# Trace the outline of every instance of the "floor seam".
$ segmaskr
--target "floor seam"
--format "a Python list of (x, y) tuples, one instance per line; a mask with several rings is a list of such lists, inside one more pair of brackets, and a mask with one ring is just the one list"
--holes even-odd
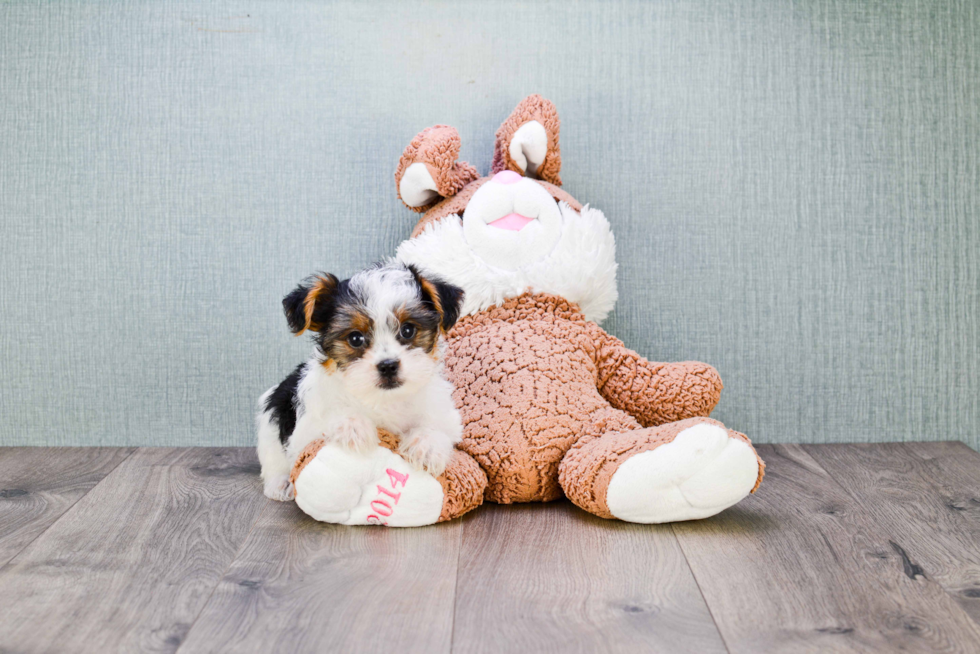
[(720, 626), (718, 622), (715, 618), (711, 607), (706, 597), (681, 541), (681, 537), (677, 533), (675, 523), (670, 523), (671, 531), (686, 563), (704, 604), (715, 627), (725, 651), (731, 654), (731, 650), (727, 642)]
[(200, 617), (206, 609), (212, 599), (215, 592), (241, 554), (244, 547), (272, 500), (267, 500), (253, 522), (249, 530), (226, 567), (216, 581), (207, 598), (192, 621), (178, 647), (174, 650), (174, 654), (179, 654), (184, 645), (187, 641), (193, 629)]
[(452, 622), (451, 627), (449, 652), (453, 653), (455, 645), (455, 624), (456, 620), (458, 595), (461, 553), (463, 544), (463, 534), (465, 527), (465, 521), (461, 519), (460, 523), (457, 552), (454, 586)]
[(68, 506), (53, 522), (40, 532), (0, 566), (0, 574), (2, 574), (11, 563), (55, 525), (57, 524), (76, 507), (78, 503), (99, 486), (121, 465), (125, 462), (134, 454), (142, 448), (140, 447), (133, 447), (129, 453), (125, 455), (122, 459), (97, 482), (89, 489)]

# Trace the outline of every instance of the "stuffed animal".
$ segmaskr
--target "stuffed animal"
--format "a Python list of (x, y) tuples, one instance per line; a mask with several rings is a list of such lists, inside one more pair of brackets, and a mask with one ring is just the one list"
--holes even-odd
[(765, 468), (747, 437), (707, 417), (719, 399), (723, 383), (713, 367), (699, 362), (657, 363), (646, 360), (599, 326), (617, 301), (615, 241), (603, 212), (582, 204), (560, 188), (559, 119), (554, 104), (535, 94), (522, 101), (497, 132), (490, 176), (480, 177), (473, 166), (457, 160), (461, 141), (455, 129), (441, 125), (423, 130), (404, 150), (395, 177), (400, 199), (421, 217), (410, 238), (398, 247), (397, 258), (466, 291), (460, 319), (446, 335), (445, 365), (464, 424), (464, 436), (451, 463), (438, 479), (410, 467), (397, 453), (395, 435), (382, 433), (382, 446), (371, 456), (358, 455), (325, 440), (312, 443), (293, 467), (297, 505), (317, 520), (349, 524), (424, 525), (457, 517), (486, 501), (501, 503), (549, 501), (565, 497), (594, 515), (643, 524), (705, 518), (726, 509), (757, 489)]

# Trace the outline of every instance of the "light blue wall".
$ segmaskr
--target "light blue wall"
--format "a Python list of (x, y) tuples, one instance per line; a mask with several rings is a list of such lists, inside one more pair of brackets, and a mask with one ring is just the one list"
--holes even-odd
[(486, 171), (496, 127), (522, 97), (536, 91), (555, 101), (561, 114), (565, 189), (605, 211), (618, 235), (621, 301), (606, 328), (652, 359), (702, 359), (718, 367), (727, 385), (715, 417), (763, 442), (959, 439), (980, 446), (980, 8), (973, 0), (884, 2), (719, 0), (648, 3), (399, 2), (389, 4), (127, 1), (108, 3), (5, 3), (0, 6), (0, 444), (250, 444), (253, 399), (303, 357), (309, 345), (288, 335), (278, 302), (291, 285), (317, 268), (345, 274), (393, 251), (415, 221), (396, 199), (392, 175), (400, 152), (418, 130), (441, 121), (460, 128), (464, 158)]

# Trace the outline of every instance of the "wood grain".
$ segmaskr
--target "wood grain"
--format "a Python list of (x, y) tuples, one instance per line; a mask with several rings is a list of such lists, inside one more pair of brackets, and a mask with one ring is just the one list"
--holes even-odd
[(0, 535), (0, 552), (11, 552), (0, 573), (0, 652), (210, 651), (589, 652), (680, 651), (715, 652), (882, 651), (977, 652), (980, 642), (980, 455), (958, 442), (819, 446), (759, 446), (769, 468), (759, 493), (713, 519), (667, 526), (640, 526), (594, 518), (565, 503), (484, 507), (462, 520), (429, 528), (394, 530), (332, 526), (313, 522), (292, 504), (271, 503), (262, 496), (253, 449), (0, 449)]
[(910, 561), (914, 561), (917, 573), (940, 584), (975, 621), (980, 623), (980, 455), (960, 442), (906, 444), (900, 443), (805, 446), (806, 450), (875, 517), (876, 522), (892, 533)]
[(980, 629), (940, 586), (920, 573), (917, 562), (906, 554), (907, 532), (892, 531), (880, 524), (800, 446), (759, 446), (760, 455), (767, 461), (767, 477), (758, 493), (713, 519), (672, 525), (730, 652), (873, 651), (980, 652)]
[(495, 652), (616, 652), (665, 651), (724, 652), (725, 648), (669, 526), (645, 526), (598, 519), (564, 502), (558, 503), (504, 506), (487, 505), (465, 518), (457, 592), (453, 653)]
[(388, 529), (320, 524), (300, 512), (294, 504), (270, 503), (180, 649), (181, 654), (200, 652), (363, 652), (434, 653), (449, 652), (461, 522), (457, 521), (416, 529)]
[(0, 593), (4, 608), (0, 615), (3, 648), (15, 652), (42, 651), (93, 652), (175, 651), (239, 548), (267, 500), (260, 493), (256, 456), (252, 448), (147, 449), (132, 454), (74, 506), (71, 510), (0, 570)]
[(0, 567), (7, 562), (59, 518), (93, 487), (133, 452), (136, 448), (99, 448), (19, 447), (15, 448), (0, 448)]

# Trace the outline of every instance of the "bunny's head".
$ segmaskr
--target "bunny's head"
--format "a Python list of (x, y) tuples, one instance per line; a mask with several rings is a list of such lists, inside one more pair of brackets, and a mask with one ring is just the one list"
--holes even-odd
[(395, 177), (400, 199), (411, 209), (423, 214), (408, 240), (399, 247), (398, 257), (465, 289), (464, 316), (526, 292), (551, 293), (577, 303), (589, 319), (602, 320), (616, 302), (614, 241), (603, 213), (583, 205), (560, 188), (559, 118), (552, 102), (534, 94), (522, 101), (497, 131), (491, 172), (482, 178), (473, 166), (457, 160), (461, 141), (456, 129), (441, 124), (419, 132), (402, 154)]

